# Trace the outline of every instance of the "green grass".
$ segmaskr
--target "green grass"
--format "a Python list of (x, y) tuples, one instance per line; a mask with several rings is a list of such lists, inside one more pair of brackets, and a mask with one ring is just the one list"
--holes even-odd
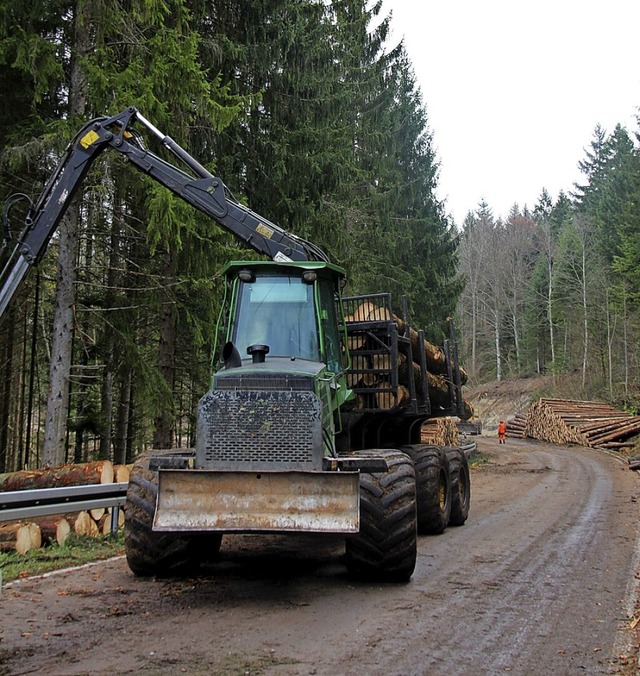
[(23, 555), (19, 555), (15, 552), (0, 552), (0, 568), (3, 584), (16, 579), (40, 574), (54, 570), (70, 567), (123, 554), (124, 550), (123, 534), (113, 536), (95, 537), (70, 535), (62, 546), (55, 544), (35, 550), (30, 551)]
[(469, 463), (471, 467), (479, 466), (483, 465), (488, 464), (490, 460), (490, 456), (484, 453), (479, 452), (475, 451), (469, 459)]

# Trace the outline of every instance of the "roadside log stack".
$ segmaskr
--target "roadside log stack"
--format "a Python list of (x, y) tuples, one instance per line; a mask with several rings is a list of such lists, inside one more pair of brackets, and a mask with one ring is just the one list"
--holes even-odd
[(595, 401), (580, 401), (542, 398), (530, 407), (527, 414), (524, 435), (533, 438), (556, 444), (577, 444), (594, 448), (615, 449), (633, 445), (628, 439), (640, 433), (640, 417), (618, 410), (603, 402)]
[(40, 527), (34, 523), (18, 523), (11, 522), (0, 524), (0, 551), (7, 551), (14, 550), (20, 554), (24, 554), (31, 549), (39, 549), (42, 543), (42, 536)]
[[(14, 550), (21, 554), (33, 549), (56, 542), (61, 546), (72, 532), (79, 536), (93, 536), (108, 535), (111, 531), (111, 509), (101, 508), (87, 511), (34, 518), (29, 521), (9, 522), (0, 524), (0, 551), (9, 551)], [(0, 492), (112, 483), (117, 482), (128, 482), (131, 465), (114, 465), (109, 461), (95, 461), (86, 463), (69, 464), (60, 466), (0, 474)], [(118, 529), (124, 527), (124, 515), (121, 509), (118, 519)]]
[(507, 430), (507, 436), (513, 438), (526, 438), (525, 432), (526, 428), (527, 418), (526, 414), (520, 413), (516, 413), (512, 418), (506, 420)]

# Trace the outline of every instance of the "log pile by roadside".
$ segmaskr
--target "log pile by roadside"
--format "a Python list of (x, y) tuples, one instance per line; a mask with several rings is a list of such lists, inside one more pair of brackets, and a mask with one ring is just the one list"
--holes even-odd
[(41, 529), (36, 523), (9, 522), (0, 524), (0, 551), (7, 551), (14, 550), (20, 554), (25, 554), (28, 550), (40, 548), (42, 541)]
[(506, 420), (507, 430), (507, 436), (513, 438), (526, 438), (526, 434), (525, 434), (527, 418), (526, 414), (520, 413), (516, 413), (512, 418)]
[(115, 474), (113, 464), (109, 461), (95, 461), (86, 463), (70, 464), (31, 470), (24, 470), (10, 473), (0, 474), (0, 491), (10, 491), (85, 485), (113, 483)]
[(580, 401), (542, 398), (529, 408), (526, 419), (525, 436), (557, 444), (577, 444), (596, 448), (615, 449), (634, 445), (628, 439), (640, 433), (640, 417), (614, 408), (603, 402), (595, 401)]
[[(99, 508), (94, 510), (34, 518), (28, 521), (12, 521), (0, 524), (0, 551), (15, 551), (21, 554), (55, 542), (62, 546), (71, 533), (81, 536), (97, 537), (111, 533), (111, 516), (112, 508)], [(71, 464), (54, 467), (0, 474), (0, 492), (99, 484), (128, 482), (130, 473), (130, 465), (114, 465), (109, 461), (96, 461), (87, 463)], [(124, 526), (124, 512), (119, 509), (118, 522), (119, 529)]]

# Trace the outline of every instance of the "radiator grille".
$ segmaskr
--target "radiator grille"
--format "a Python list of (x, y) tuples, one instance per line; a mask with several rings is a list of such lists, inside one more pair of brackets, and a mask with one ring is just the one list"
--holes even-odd
[(216, 376), (215, 381), (215, 390), (258, 390), (262, 391), (267, 390), (290, 391), (314, 391), (314, 380), (306, 376), (302, 376), (294, 374), (242, 374), (226, 375)]
[(322, 406), (314, 392), (300, 391), (238, 391), (225, 389), (208, 393), (201, 401), (198, 422), (197, 465), (201, 468), (262, 470), (267, 469), (322, 469)]

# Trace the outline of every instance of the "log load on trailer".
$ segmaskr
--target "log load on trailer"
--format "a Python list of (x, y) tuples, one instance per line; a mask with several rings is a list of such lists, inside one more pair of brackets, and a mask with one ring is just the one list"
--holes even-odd
[[(452, 323), (450, 339), (441, 351), (410, 326), (405, 300), (400, 315), (394, 314), (390, 294), (342, 298), (345, 271), (331, 263), (321, 249), (281, 228), (236, 202), (221, 179), (212, 175), (192, 156), (131, 107), (116, 116), (95, 120), (84, 127), (72, 142), (37, 202), (31, 206), (22, 233), (13, 247), (0, 274), (0, 317), (15, 297), (28, 271), (41, 259), (54, 232), (91, 164), (106, 149), (115, 150), (137, 169), (153, 178), (271, 261), (233, 261), (223, 269), (226, 282), (222, 313), (226, 330), (211, 388), (199, 401), (196, 448), (149, 452), (137, 460), (131, 473), (125, 511), (125, 550), (129, 566), (136, 575), (179, 573), (218, 553), (224, 533), (337, 533), (346, 536), (347, 568), (352, 576), (392, 581), (407, 581), (415, 568), (418, 533), (440, 533), (448, 525), (463, 525), (469, 512), (470, 488), (467, 458), (459, 448), (421, 444), (421, 425), (437, 416), (469, 417), (470, 411), (460, 395), (465, 373), (459, 368)], [(139, 128), (144, 128), (185, 166), (178, 167), (146, 149)]]

